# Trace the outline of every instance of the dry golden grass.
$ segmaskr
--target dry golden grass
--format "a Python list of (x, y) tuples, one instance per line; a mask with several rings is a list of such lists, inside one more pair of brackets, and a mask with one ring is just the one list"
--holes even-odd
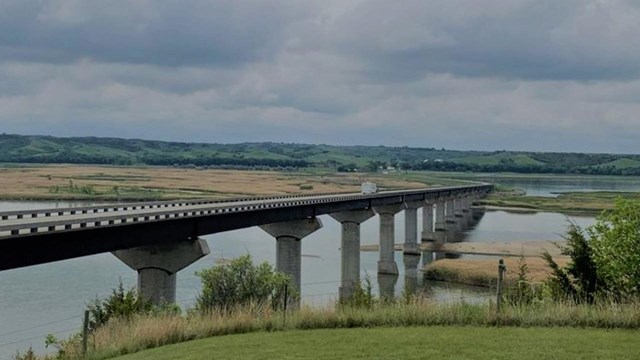
[[(104, 200), (127, 199), (164, 199), (248, 196), (274, 194), (286, 194), (332, 192), (348, 192), (359, 191), (361, 174), (315, 174), (311, 172), (289, 172), (183, 169), (168, 167), (124, 167), (102, 166), (50, 165), (0, 168), (0, 199), (100, 199)], [(380, 187), (397, 189), (426, 187), (424, 183), (406, 181), (399, 178), (380, 176), (369, 176), (368, 180), (378, 183)], [(301, 186), (310, 189), (301, 191)]]
[[(529, 257), (540, 256), (545, 251), (549, 252), (552, 256), (560, 255), (560, 249), (554, 243), (561, 245), (565, 244), (564, 240), (555, 242), (549, 241), (519, 241), (517, 242), (464, 242), (446, 243), (424, 242), (419, 244), (420, 251), (436, 251), (459, 254), (483, 255), (513, 257), (518, 257), (522, 255)], [(361, 246), (361, 251), (374, 252), (379, 251), (379, 244), (367, 244)], [(394, 244), (394, 251), (402, 251), (404, 248), (404, 244)]]
[[(461, 283), (470, 285), (490, 287), (495, 286), (497, 282), (498, 270), (498, 258), (491, 259), (443, 259), (430, 264), (425, 268), (426, 276), (431, 279)], [(529, 257), (525, 258), (528, 269), (528, 280), (534, 283), (544, 281), (549, 277), (550, 273), (549, 269), (545, 261), (539, 257)], [(505, 280), (508, 283), (514, 283), (517, 277), (520, 258), (506, 257), (504, 259), (507, 270)], [(569, 262), (569, 257), (558, 256), (553, 257), (560, 266), (564, 266)]]
[[(579, 327), (636, 329), (640, 327), (640, 306), (636, 303), (623, 304), (605, 303), (593, 305), (580, 305), (565, 303), (542, 302), (536, 305), (522, 306), (506, 304), (498, 315), (493, 305), (460, 303), (438, 304), (423, 298), (417, 297), (392, 303), (378, 302), (370, 308), (337, 307), (307, 308), (288, 313), (285, 318), (282, 312), (277, 312), (265, 307), (253, 306), (229, 312), (214, 312), (204, 315), (194, 313), (186, 316), (174, 315), (153, 315), (136, 317), (130, 320), (112, 320), (89, 337), (89, 352), (86, 359), (103, 359), (169, 344), (207, 337), (261, 331), (278, 331), (316, 329), (390, 327), (460, 325), (464, 326)], [(67, 359), (80, 359), (80, 338), (73, 337), (62, 346)]]

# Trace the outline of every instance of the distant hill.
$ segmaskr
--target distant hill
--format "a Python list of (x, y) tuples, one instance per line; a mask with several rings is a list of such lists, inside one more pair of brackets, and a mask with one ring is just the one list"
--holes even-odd
[(640, 175), (640, 155), (632, 155), (495, 151), (463, 151), (429, 148), (370, 146), (340, 146), (276, 143), (207, 144), (201, 143), (187, 143), (111, 138), (85, 137), (63, 138), (44, 136), (26, 136), (1, 134), (0, 139), (0, 163), (63, 163), (86, 164), (141, 165), (166, 165), (246, 168), (317, 167), (335, 168), (340, 171), (373, 171), (390, 167), (415, 170), (493, 172), (549, 173), (602, 174), (609, 175)]

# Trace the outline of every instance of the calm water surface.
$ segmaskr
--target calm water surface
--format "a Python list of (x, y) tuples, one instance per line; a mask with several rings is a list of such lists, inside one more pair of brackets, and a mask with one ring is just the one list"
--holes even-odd
[[(16, 349), (23, 350), (32, 344), (36, 350), (44, 351), (43, 338), (50, 332), (62, 337), (77, 331), (81, 323), (81, 315), (87, 300), (107, 295), (120, 279), (128, 286), (135, 286), (137, 274), (110, 254), (100, 254), (65, 261), (0, 272), (0, 360), (9, 359)], [(337, 297), (340, 275), (340, 224), (328, 216), (320, 216), (325, 227), (302, 240), (302, 302), (310, 304), (328, 304)], [(267, 261), (273, 263), (275, 256), (275, 240), (257, 227), (205, 236), (212, 253), (178, 273), (177, 301), (184, 307), (191, 306), (200, 288), (200, 281), (195, 275), (195, 271), (212, 266), (221, 259), (230, 259), (250, 253), (257, 262)], [(593, 217), (571, 217), (552, 213), (518, 214), (495, 211), (486, 213), (475, 227), (464, 235), (466, 241), (484, 242), (499, 241), (557, 240), (571, 220), (585, 227), (593, 222)], [(463, 298), (467, 301), (488, 301), (488, 290), (440, 283), (426, 283), (421, 285), (428, 288), (436, 301), (451, 301)], [(0, 202), (0, 211), (87, 205), (87, 203), (47, 202)], [(400, 294), (407, 280), (410, 286), (412, 279), (406, 279), (402, 253), (396, 253), (396, 260), (401, 273), (398, 278), (382, 278), (380, 283), (387, 287), (386, 291)], [(378, 254), (374, 252), (362, 252), (361, 257), (363, 276), (368, 273), (374, 286), (378, 285), (376, 274)], [(376, 244), (378, 240), (378, 217), (363, 223), (362, 230), (362, 244)], [(396, 218), (396, 242), (403, 242), (404, 217), (401, 212)], [(415, 267), (419, 259), (410, 261)]]

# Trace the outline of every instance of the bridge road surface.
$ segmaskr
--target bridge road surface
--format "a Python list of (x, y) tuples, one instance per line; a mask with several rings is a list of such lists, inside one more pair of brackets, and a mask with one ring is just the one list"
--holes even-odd
[[(287, 206), (292, 202), (299, 200), (307, 201), (317, 199), (329, 200), (346, 197), (361, 196), (361, 193), (342, 193), (338, 195), (308, 196), (298, 196), (274, 199), (256, 200), (256, 199), (226, 202), (210, 201), (200, 205), (197, 200), (182, 203), (176, 203), (176, 206), (148, 208), (146, 203), (130, 203), (96, 206), (88, 208), (49, 209), (50, 216), (46, 216), (41, 210), (21, 211), (21, 218), (17, 218), (16, 212), (1, 213), (14, 218), (0, 221), (0, 238), (18, 234), (12, 234), (11, 231), (19, 230), (19, 234), (26, 230), (33, 232), (53, 231), (63, 229), (65, 225), (71, 224), (73, 229), (78, 229), (83, 222), (88, 227), (94, 227), (96, 222), (104, 223), (114, 219), (115, 225), (124, 220), (131, 220), (143, 217), (149, 217), (148, 222), (157, 215), (165, 219), (184, 216), (195, 215), (188, 213), (212, 210), (218, 210), (241, 211), (247, 208), (266, 207), (270, 205), (283, 206)], [(112, 211), (99, 211), (103, 209), (124, 208), (129, 206), (131, 209)], [(37, 213), (38, 217), (32, 217), (31, 213)], [(50, 230), (48, 226), (55, 226), (55, 230)], [(60, 211), (69, 214), (57, 215)], [(98, 212), (93, 212), (92, 209), (98, 209)], [(82, 209), (87, 209), (85, 214)], [(30, 231), (35, 228), (38, 231)], [(72, 210), (76, 214), (71, 214)]]

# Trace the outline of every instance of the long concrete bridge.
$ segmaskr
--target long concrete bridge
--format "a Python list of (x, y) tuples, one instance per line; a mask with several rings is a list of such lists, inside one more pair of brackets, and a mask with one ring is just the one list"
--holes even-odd
[(405, 210), (405, 229), (404, 250), (406, 254), (419, 254), (417, 226), (417, 209), (423, 208), (423, 232), (420, 237), (422, 241), (446, 242), (447, 233), (464, 229), (471, 221), (470, 209), (473, 202), (491, 190), (491, 184), (476, 185), (379, 192), (374, 194), (336, 193), (248, 198), (244, 199), (154, 202), (7, 212), (0, 213), (0, 271), (106, 252), (111, 252), (130, 267), (138, 272), (138, 289), (142, 296), (156, 303), (175, 302), (177, 272), (209, 253), (208, 245), (200, 236), (258, 225), (276, 240), (276, 268), (292, 277), (294, 285), (300, 288), (301, 266), (301, 240), (323, 226), (317, 216), (327, 214), (342, 224), (340, 298), (348, 298), (360, 280), (360, 224), (377, 214), (380, 218), (380, 226), (378, 274), (399, 274), (394, 257), (394, 215)]

